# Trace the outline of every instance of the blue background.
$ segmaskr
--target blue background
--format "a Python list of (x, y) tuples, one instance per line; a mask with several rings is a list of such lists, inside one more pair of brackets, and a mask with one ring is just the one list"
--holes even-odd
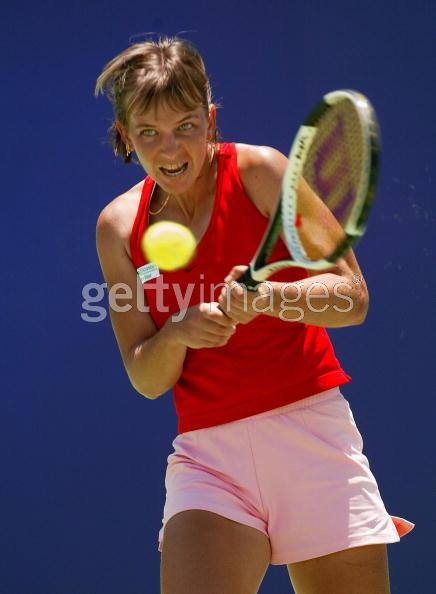
[[(357, 253), (371, 292), (370, 312), (364, 325), (331, 332), (340, 359), (355, 381), (344, 389), (365, 440), (365, 447), (389, 512), (416, 521), (415, 531), (390, 549), (392, 593), (430, 594), (436, 592), (434, 566), (435, 500), (434, 428), (436, 251), (435, 168), (435, 56), (436, 4), (428, 0), (297, 2), (293, 0), (199, 2), (90, 1), (2, 3), (1, 20), (2, 229), (3, 233), (1, 311), (2, 334), (0, 422), (0, 594), (158, 594), (159, 586), (158, 531), (161, 525), (166, 460), (177, 428), (170, 395), (151, 403), (134, 392), (123, 369), (109, 322), (89, 323), (82, 320), (82, 287), (89, 282), (103, 283), (95, 250), (95, 223), (102, 206), (144, 177), (139, 167), (119, 164), (104, 139), (112, 115), (108, 101), (92, 97), (95, 80), (105, 63), (128, 45), (131, 35), (150, 31), (174, 34), (184, 31), (203, 53), (221, 109), (218, 121), (225, 140), (272, 145), (286, 153), (295, 130), (311, 105), (325, 92), (338, 88), (357, 88), (371, 98), (379, 114), (383, 135), (383, 168), (374, 215)], [(261, 594), (291, 592), (285, 567), (271, 567), (260, 590)]]

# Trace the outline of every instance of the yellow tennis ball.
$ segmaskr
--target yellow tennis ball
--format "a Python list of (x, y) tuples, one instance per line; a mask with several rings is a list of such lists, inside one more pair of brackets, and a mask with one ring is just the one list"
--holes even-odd
[(192, 232), (185, 226), (181, 224), (169, 221), (161, 221), (151, 225), (144, 234), (141, 242), (141, 246), (144, 254), (149, 261), (154, 263), (161, 269), (167, 271), (172, 271), (186, 266), (195, 254), (196, 246), (196, 240)]

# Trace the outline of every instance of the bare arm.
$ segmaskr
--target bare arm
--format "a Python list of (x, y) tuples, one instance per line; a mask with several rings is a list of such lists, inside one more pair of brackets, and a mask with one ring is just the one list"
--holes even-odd
[(110, 308), (110, 314), (112, 325), (126, 371), (133, 386), (141, 394), (148, 398), (154, 399), (169, 390), (177, 381), (182, 373), (187, 347), (202, 348), (221, 346), (226, 343), (235, 330), (235, 325), (218, 309), (217, 304), (200, 304), (188, 309), (182, 321), (174, 322), (170, 317), (159, 331), (149, 313), (140, 310), (137, 298), (137, 272), (126, 250), (126, 235), (129, 229), (123, 222), (122, 208), (115, 201), (103, 210), (97, 222), (97, 248), (101, 266), (109, 291), (119, 283), (123, 286), (122, 312), (114, 302)]
[(265, 281), (259, 285), (257, 291), (249, 291), (237, 284), (237, 279), (246, 270), (245, 266), (235, 266), (225, 281), (227, 286), (223, 290), (219, 300), (220, 306), (227, 315), (236, 322), (247, 323), (258, 315), (263, 314), (289, 321), (299, 322), (324, 327), (342, 327), (360, 324), (364, 321), (368, 307), (368, 297), (365, 282), (361, 276), (353, 272), (352, 263), (353, 254), (349, 252), (346, 256), (338, 261), (334, 269), (296, 282), (288, 283), (272, 281)]
[[(255, 301), (258, 312), (253, 310), (253, 301), (263, 293), (269, 296), (273, 291), (273, 299), (269, 300), (270, 307), (265, 309), (265, 314), (286, 319), (326, 327), (335, 327), (359, 324), (364, 321), (368, 308), (368, 292), (362, 273), (351, 248), (348, 253), (326, 272), (308, 272), (309, 277), (297, 283), (267, 283), (255, 293), (233, 290), (229, 309), (229, 300), (222, 304), (233, 319), (243, 323), (249, 322), (267, 303), (266, 299)], [(278, 151), (269, 147), (257, 147), (242, 144), (238, 156), (238, 164), (242, 182), (248, 194), (256, 206), (268, 218), (275, 209), (283, 175), (287, 165), (287, 158)], [(335, 220), (329, 221), (325, 219), (330, 213), (324, 208), (319, 216), (315, 209), (319, 208), (307, 185), (300, 190), (304, 193), (305, 221), (313, 221), (305, 238), (306, 251), (314, 258), (321, 257), (330, 252), (328, 242), (337, 224)], [(243, 267), (237, 267), (231, 271), (228, 279), (230, 284), (242, 274)]]
[(335, 267), (324, 273), (318, 273), (296, 283), (269, 283), (272, 285), (274, 308), (266, 314), (286, 320), (296, 321), (312, 325), (327, 327), (342, 327), (360, 324), (365, 320), (368, 308), (368, 293), (365, 283), (351, 249), (347, 254), (336, 263)]
[(125, 296), (120, 303), (125, 311), (118, 311), (114, 303), (110, 308), (111, 322), (126, 371), (133, 386), (141, 394), (149, 398), (154, 398), (165, 392), (175, 384), (181, 373), (187, 347), (177, 342), (169, 326), (158, 331), (149, 313), (139, 310), (137, 298), (137, 272), (126, 250), (123, 234), (123, 216), (121, 207), (114, 202), (103, 210), (97, 222), (97, 249), (101, 266), (109, 291), (118, 283), (122, 285)]

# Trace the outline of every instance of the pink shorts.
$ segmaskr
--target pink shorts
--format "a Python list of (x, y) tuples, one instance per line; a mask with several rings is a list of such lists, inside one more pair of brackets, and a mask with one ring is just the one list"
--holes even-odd
[(275, 565), (298, 562), (361, 545), (396, 542), (414, 527), (412, 523), (388, 514), (381, 498), (376, 481), (362, 452), (363, 443), (348, 403), (338, 387), (285, 406), (229, 423), (179, 434), (173, 442), (174, 452), (169, 456), (165, 482), (167, 492), (162, 528), (159, 533), (159, 551), (161, 551), (165, 524), (173, 516), (181, 511), (194, 509), (207, 510), (261, 531), (269, 538), (272, 552), (271, 563)]

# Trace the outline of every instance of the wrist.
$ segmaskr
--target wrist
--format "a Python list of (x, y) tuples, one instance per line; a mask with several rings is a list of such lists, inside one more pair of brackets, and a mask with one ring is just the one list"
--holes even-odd
[(186, 345), (182, 341), (180, 327), (183, 322), (181, 319), (174, 319), (174, 316), (169, 316), (165, 322), (161, 329), (161, 333), (166, 342), (169, 347), (182, 347), (186, 348)]
[(272, 306), (269, 311), (269, 315), (279, 318), (284, 321), (302, 321), (303, 317), (303, 309), (297, 305), (301, 296), (301, 287), (298, 281), (294, 282), (271, 282), (272, 289)]

